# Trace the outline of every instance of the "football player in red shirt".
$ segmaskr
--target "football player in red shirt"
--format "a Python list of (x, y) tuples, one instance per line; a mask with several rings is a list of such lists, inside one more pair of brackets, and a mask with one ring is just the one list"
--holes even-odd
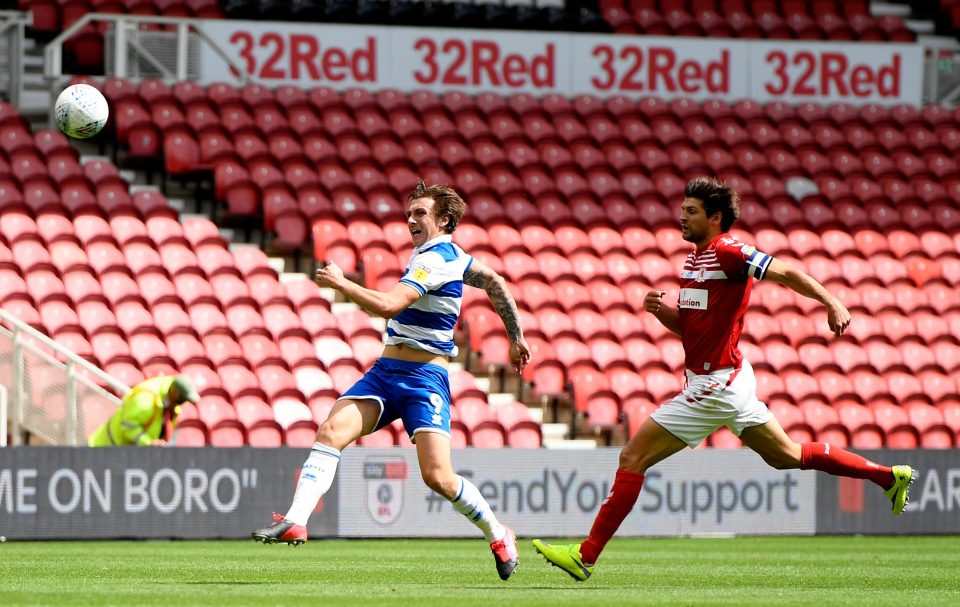
[(834, 475), (871, 480), (893, 501), (893, 514), (901, 514), (908, 499), (908, 489), (916, 474), (908, 465), (885, 467), (843, 449), (824, 443), (795, 443), (756, 394), (756, 380), (750, 363), (741, 356), (738, 343), (753, 281), (764, 279), (783, 284), (797, 293), (821, 302), (826, 307), (828, 328), (839, 337), (849, 325), (852, 317), (844, 305), (817, 281), (789, 264), (739, 241), (728, 232), (739, 217), (739, 196), (730, 188), (712, 179), (698, 178), (687, 183), (679, 212), (682, 237), (696, 246), (683, 265), (677, 308), (664, 304), (664, 291), (647, 292), (643, 308), (681, 338), (685, 350), (686, 384), (681, 393), (654, 411), (622, 450), (614, 483), (595, 520), (588, 537), (582, 544), (552, 545), (534, 539), (534, 547), (550, 562), (581, 581), (589, 578), (602, 550), (635, 505), (647, 469), (687, 446), (694, 448), (720, 426), (726, 426), (775, 469), (817, 469)]

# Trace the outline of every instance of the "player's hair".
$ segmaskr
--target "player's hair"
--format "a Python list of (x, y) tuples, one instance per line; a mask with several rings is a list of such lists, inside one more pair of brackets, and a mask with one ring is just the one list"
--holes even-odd
[(713, 216), (717, 212), (722, 212), (721, 227), (724, 232), (728, 231), (739, 218), (740, 214), (740, 196), (731, 187), (724, 184), (718, 180), (706, 177), (698, 177), (689, 181), (685, 187), (684, 196), (688, 198), (694, 198), (702, 201), (705, 212), (708, 218)]
[(448, 221), (444, 228), (447, 233), (452, 233), (466, 212), (467, 205), (454, 189), (446, 185), (434, 184), (429, 186), (421, 179), (414, 190), (409, 196), (409, 202), (422, 198), (430, 198), (434, 200), (434, 213), (437, 218), (448, 217)]

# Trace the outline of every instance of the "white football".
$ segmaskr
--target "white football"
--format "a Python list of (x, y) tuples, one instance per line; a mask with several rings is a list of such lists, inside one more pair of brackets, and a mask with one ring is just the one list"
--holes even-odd
[(70, 137), (80, 139), (90, 138), (100, 132), (106, 123), (109, 115), (108, 103), (102, 93), (95, 87), (85, 84), (76, 84), (68, 87), (58, 96), (55, 107), (55, 118), (60, 130)]

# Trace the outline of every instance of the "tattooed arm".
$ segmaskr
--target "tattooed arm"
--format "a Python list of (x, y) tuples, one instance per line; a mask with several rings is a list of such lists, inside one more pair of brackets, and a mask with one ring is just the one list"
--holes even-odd
[(520, 325), (519, 312), (515, 301), (508, 289), (505, 280), (497, 273), (474, 258), (470, 267), (464, 275), (463, 280), (465, 284), (482, 289), (486, 292), (493, 307), (502, 320), (511, 343), (510, 352), (510, 358), (518, 372), (521, 372), (524, 366), (529, 363), (531, 355)]

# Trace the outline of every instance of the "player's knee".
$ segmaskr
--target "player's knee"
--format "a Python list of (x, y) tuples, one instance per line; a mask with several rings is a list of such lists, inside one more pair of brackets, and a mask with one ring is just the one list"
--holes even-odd
[(330, 422), (325, 422), (319, 426), (316, 436), (316, 442), (341, 450), (345, 448), (349, 441), (344, 441), (342, 436), (338, 433)]
[(767, 464), (776, 469), (781, 470), (796, 469), (800, 467), (800, 456), (794, 457), (792, 453), (788, 451), (778, 451), (778, 452), (764, 455), (763, 458)]
[(452, 499), (456, 495), (456, 491), (460, 488), (456, 480), (452, 475), (443, 474), (441, 470), (425, 470), (422, 474), (422, 478), (424, 482), (431, 490), (448, 499)]
[(651, 464), (648, 459), (645, 453), (625, 448), (621, 452), (619, 458), (619, 466), (621, 469), (639, 473), (644, 473)]

